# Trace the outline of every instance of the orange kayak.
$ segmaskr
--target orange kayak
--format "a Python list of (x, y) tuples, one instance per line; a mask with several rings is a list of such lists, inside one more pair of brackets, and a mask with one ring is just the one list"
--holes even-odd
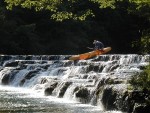
[(102, 50), (96, 50), (82, 54), (76, 55), (71, 56), (69, 59), (70, 60), (83, 60), (88, 59), (94, 57), (98, 55), (104, 54), (110, 51), (111, 49), (111, 47), (107, 47)]

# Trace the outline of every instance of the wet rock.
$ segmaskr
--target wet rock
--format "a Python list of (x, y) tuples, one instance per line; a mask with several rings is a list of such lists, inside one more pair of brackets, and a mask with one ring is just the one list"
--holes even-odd
[(43, 65), (43, 69), (46, 69), (47, 70), (50, 65), (49, 64), (44, 66)]
[(116, 102), (117, 108), (117, 109), (121, 109), (119, 110), (129, 113), (139, 113), (143, 112), (146, 113), (150, 113), (147, 111), (150, 111), (150, 102), (149, 104), (150, 98), (150, 92), (146, 89), (144, 87), (143, 91), (138, 90), (134, 90), (130, 92), (128, 92), (126, 91), (120, 99), (120, 104), (119, 101), (117, 104)]
[(58, 97), (63, 97), (63, 96), (67, 89), (72, 83), (73, 82), (65, 82), (61, 85), (63, 86), (61, 87), (59, 92)]
[(100, 87), (105, 85), (105, 78), (101, 79), (96, 81), (96, 85), (97, 89)]
[(36, 70), (32, 71), (30, 71), (30, 72), (26, 74), (25, 79), (30, 79), (35, 76), (37, 76), (35, 75), (39, 72)]
[(17, 67), (19, 62), (20, 61), (8, 61), (2, 66), (7, 67)]
[(12, 57), (11, 55), (0, 55), (0, 63), (2, 66), (4, 62), (5, 64), (5, 61), (7, 61), (13, 58)]
[(5, 74), (2, 79), (1, 82), (2, 80), (2, 85), (8, 85), (9, 83), (10, 74)]
[(88, 66), (87, 72), (93, 71), (98, 72), (102, 71), (103, 67), (101, 70), (99, 67), (99, 65), (97, 65), (91, 64), (90, 66), (89, 64), (89, 68)]
[(11, 71), (2, 75), (3, 76), (1, 80), (3, 86), (4, 85), (8, 85), (13, 79), (15, 75), (18, 71), (16, 70), (11, 70)]
[(24, 79), (26, 78), (22, 79), (19, 85), (22, 86), (23, 86), (24, 82), (25, 84), (26, 79)]
[(146, 67), (141, 65), (137, 67), (141, 70), (147, 69), (146, 68)]
[(27, 55), (29, 56), (26, 56), (25, 60), (32, 60), (32, 55)]
[(59, 82), (53, 82), (49, 84), (51, 85), (50, 86), (46, 88), (44, 92), (45, 96), (51, 95), (54, 89), (57, 87), (58, 83)]
[(85, 104), (86, 102), (87, 104), (90, 100), (90, 94), (89, 90), (85, 87), (80, 87), (75, 93), (75, 95), (78, 101), (79, 101)]
[(25, 64), (34, 64), (36, 62), (32, 60), (22, 60), (24, 61), (20, 61), (20, 63)]
[(65, 55), (64, 60), (68, 60), (71, 56), (72, 55)]
[(48, 60), (61, 60), (65, 59), (65, 56), (59, 55), (50, 55), (48, 58)]
[(78, 76), (80, 77), (78, 78), (83, 79), (87, 79), (89, 75), (85, 74), (82, 74)]
[(134, 108), (133, 113), (150, 113), (150, 105), (147, 105), (135, 103), (135, 104)]
[(73, 94), (81, 88), (78, 86), (77, 85), (73, 92)]
[(99, 55), (101, 56), (98, 56), (94, 59), (91, 61), (108, 61), (109, 60), (109, 56), (104, 56), (106, 57)]
[(111, 72), (118, 68), (119, 66), (119, 64), (114, 64), (110, 69), (109, 71)]
[(25, 81), (30, 79), (35, 76), (36, 76), (36, 75), (38, 71), (36, 70), (34, 71), (32, 71), (28, 72), (24, 78), (25, 79), (22, 79), (19, 85), (22, 86), (24, 86), (22, 85), (26, 82)]
[(68, 62), (64, 62), (63, 66), (65, 67), (70, 66), (73, 64), (73, 61), (66, 61)]
[(46, 88), (44, 92), (45, 96), (48, 96), (52, 94), (52, 91), (56, 88), (52, 87), (48, 87), (50, 88)]
[(96, 75), (88, 75), (87, 79), (98, 79), (98, 76)]
[(82, 61), (78, 62), (78, 65), (82, 66), (87, 65), (89, 64), (86, 62), (80, 62)]
[(48, 80), (46, 78), (42, 78), (41, 83), (42, 84), (44, 84), (48, 82)]
[(106, 110), (112, 110), (116, 109), (115, 103), (117, 95), (117, 92), (115, 90), (114, 91), (112, 87), (108, 87), (104, 89), (102, 96), (102, 101), (103, 105)]
[(75, 94), (77, 98), (88, 98), (89, 94), (89, 93), (88, 89), (84, 87), (80, 87), (78, 90), (78, 92), (77, 90)]
[(63, 68), (62, 69), (58, 69), (57, 74), (57, 75), (61, 75), (63, 72), (67, 70), (68, 69)]
[(124, 82), (123, 80), (116, 79), (108, 78), (106, 79), (105, 80), (105, 84), (111, 84), (109, 85), (114, 84), (120, 84)]
[(138, 90), (133, 90), (131, 94), (130, 98), (135, 101), (136, 104), (136, 102), (139, 103), (144, 102), (145, 99), (142, 91)]

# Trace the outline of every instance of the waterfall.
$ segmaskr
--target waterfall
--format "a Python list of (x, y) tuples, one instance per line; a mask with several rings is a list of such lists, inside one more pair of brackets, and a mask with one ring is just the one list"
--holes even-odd
[(126, 82), (135, 74), (141, 72), (144, 66), (148, 65), (150, 56), (148, 55), (138, 55), (134, 54), (124, 55), (117, 54), (111, 55), (101, 55), (94, 58), (93, 59), (76, 61), (66, 60), (71, 56), (67, 55), (0, 55), (0, 84), (9, 86), (18, 87), (28, 88), (34, 90), (32, 91), (37, 91), (42, 92), (47, 96), (51, 95), (57, 97), (79, 102), (86, 104), (90, 104), (100, 106), (102, 105), (102, 101), (105, 106), (108, 110), (110, 106), (106, 106), (104, 100), (108, 97), (105, 97), (107, 93), (112, 95), (116, 97), (116, 93), (112, 91), (120, 91), (122, 92), (128, 88)]

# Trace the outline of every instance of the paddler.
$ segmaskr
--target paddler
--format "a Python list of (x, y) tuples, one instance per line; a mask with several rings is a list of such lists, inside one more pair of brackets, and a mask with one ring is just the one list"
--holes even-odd
[(101, 42), (97, 40), (94, 40), (93, 44), (95, 45), (94, 49), (97, 50), (103, 50), (104, 46), (105, 45)]

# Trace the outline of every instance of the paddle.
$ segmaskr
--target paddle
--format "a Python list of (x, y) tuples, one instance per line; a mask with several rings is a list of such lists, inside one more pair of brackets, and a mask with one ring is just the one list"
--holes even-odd
[(89, 49), (93, 50), (93, 48), (87, 47)]
[[(94, 48), (88, 47), (87, 46), (88, 49), (93, 50), (94, 50)], [(99, 51), (104, 52), (104, 50), (103, 49), (99, 49)]]

